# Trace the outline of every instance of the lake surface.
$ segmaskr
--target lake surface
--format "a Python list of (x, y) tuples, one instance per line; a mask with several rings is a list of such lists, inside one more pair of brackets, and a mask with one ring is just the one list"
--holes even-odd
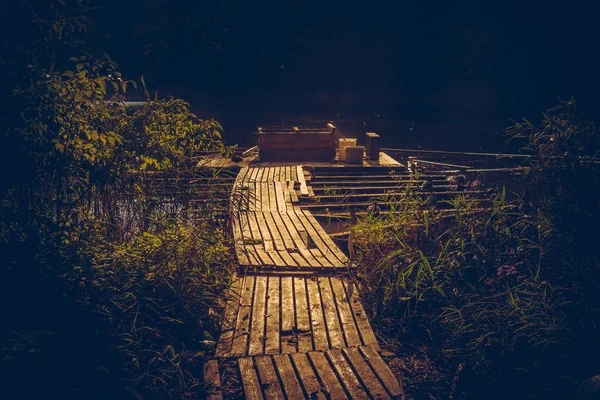
[(193, 112), (201, 118), (213, 117), (224, 126), (224, 139), (228, 145), (238, 144), (243, 147), (252, 147), (257, 141), (255, 134), (258, 126), (274, 125), (297, 126), (322, 126), (331, 121), (339, 128), (346, 137), (356, 138), (362, 143), (365, 132), (377, 132), (381, 137), (381, 147), (440, 150), (497, 152), (518, 151), (518, 144), (507, 145), (503, 130), (520, 116), (512, 116), (491, 104), (462, 104), (450, 107), (447, 103), (437, 103), (434, 97), (422, 96), (413, 100), (397, 95), (375, 96), (363, 93), (304, 93), (300, 95), (269, 93), (233, 93), (205, 94), (186, 88), (164, 88), (158, 90), (164, 97), (173, 96), (182, 98), (189, 102)]

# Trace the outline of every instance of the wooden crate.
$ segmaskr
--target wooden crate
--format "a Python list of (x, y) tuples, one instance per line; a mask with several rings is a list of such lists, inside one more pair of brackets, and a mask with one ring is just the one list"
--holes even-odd
[(331, 129), (315, 129), (283, 128), (259, 128), (258, 136), (260, 160), (265, 161), (332, 161), (335, 157), (335, 146), (338, 136), (335, 130)]

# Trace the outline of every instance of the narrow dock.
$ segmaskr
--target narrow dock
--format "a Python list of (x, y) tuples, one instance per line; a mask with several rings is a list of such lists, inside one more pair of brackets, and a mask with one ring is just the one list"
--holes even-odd
[(314, 196), (312, 189), (306, 182), (302, 165), (243, 167), (236, 179), (231, 197), (235, 250), (241, 269), (234, 279), (222, 319), (222, 328), (216, 351), (217, 360), (236, 359), (244, 399), (395, 399), (404, 398), (401, 386), (379, 354), (380, 348), (364, 310), (356, 287), (346, 275), (352, 263), (326, 233), (310, 211), (300, 207), (299, 198)]

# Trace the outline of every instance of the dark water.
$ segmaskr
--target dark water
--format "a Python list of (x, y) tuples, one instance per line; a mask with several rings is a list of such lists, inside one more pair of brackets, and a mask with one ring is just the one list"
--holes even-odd
[(311, 93), (299, 95), (264, 93), (201, 94), (186, 88), (166, 88), (158, 91), (165, 96), (181, 97), (190, 103), (192, 111), (201, 118), (213, 117), (223, 125), (227, 144), (238, 144), (243, 147), (256, 145), (256, 138), (253, 134), (259, 126), (271, 125), (322, 126), (331, 121), (348, 137), (358, 138), (360, 145), (366, 132), (375, 132), (381, 135), (381, 147), (440, 150), (497, 152), (518, 150), (518, 146), (512, 145), (507, 147), (503, 129), (512, 124), (510, 120), (520, 118), (490, 105), (473, 105), (451, 107), (427, 102), (427, 98), (420, 98), (413, 103), (408, 99), (397, 96), (380, 96), (371, 100), (369, 94), (336, 93)]

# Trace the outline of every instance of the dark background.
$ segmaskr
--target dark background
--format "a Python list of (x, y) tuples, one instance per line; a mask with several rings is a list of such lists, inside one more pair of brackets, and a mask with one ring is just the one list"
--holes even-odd
[(499, 132), (513, 120), (525, 116), (535, 120), (542, 111), (571, 96), (575, 96), (583, 112), (594, 120), (598, 115), (596, 95), (600, 86), (597, 40), (597, 17), (592, 7), (575, 3), (501, 2), (392, 2), (242, 1), (142, 0), (128, 1), (104, 0), (90, 14), (105, 35), (106, 46), (129, 78), (136, 78), (143, 74), (152, 92), (162, 96), (182, 96), (201, 117), (214, 116), (224, 125), (229, 143), (251, 144), (252, 139), (248, 134), (261, 124), (302, 123), (333, 120), (352, 137), (373, 129), (382, 134), (384, 146), (461, 149), (499, 151), (505, 140)]

